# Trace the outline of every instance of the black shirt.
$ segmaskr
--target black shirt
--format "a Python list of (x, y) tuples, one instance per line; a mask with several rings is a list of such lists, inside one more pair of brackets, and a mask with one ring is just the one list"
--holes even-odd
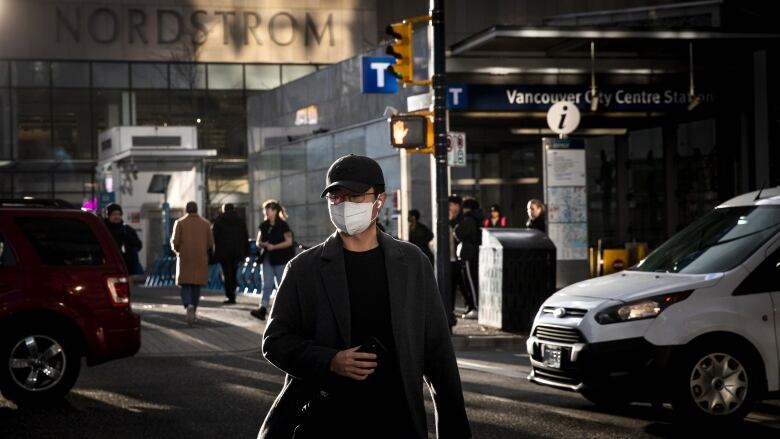
[(348, 412), (357, 417), (355, 421), (363, 425), (372, 425), (372, 433), (365, 437), (369, 437), (380, 431), (412, 432), (410, 414), (403, 390), (392, 331), (389, 289), (384, 254), (381, 247), (364, 252), (352, 252), (344, 249), (344, 260), (349, 293), (351, 322), (351, 337), (353, 346), (362, 345), (372, 337), (376, 337), (384, 346), (388, 352), (373, 374), (363, 381), (347, 379), (341, 381)]
[[(261, 233), (260, 238), (260, 242), (268, 242), (272, 244), (278, 244), (284, 242), (284, 234), (291, 231), (290, 227), (284, 220), (276, 219), (273, 225), (267, 220), (263, 221), (259, 228)], [(273, 265), (284, 265), (295, 256), (295, 251), (293, 246), (290, 247), (266, 252), (269, 258), (269, 262)]]
[(529, 218), (526, 224), (526, 228), (536, 229), (542, 232), (542, 233), (546, 233), (546, 230), (545, 221), (544, 217), (540, 215), (540, 216), (534, 219)]
[(433, 266), (434, 263), (434, 258), (429, 246), (429, 242), (435, 237), (428, 227), (421, 223), (417, 222), (415, 227), (409, 229), (409, 242), (414, 244), (423, 251), (430, 261)]
[(115, 223), (105, 220), (105, 223), (115, 241), (119, 247), (121, 252), (127, 269), (130, 274), (142, 274), (143, 270), (138, 270), (140, 267), (138, 253), (142, 248), (142, 243), (138, 236), (136, 231), (130, 226), (123, 223)]

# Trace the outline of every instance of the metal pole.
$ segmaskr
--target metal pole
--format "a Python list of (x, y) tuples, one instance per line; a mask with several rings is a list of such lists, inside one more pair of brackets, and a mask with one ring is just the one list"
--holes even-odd
[(431, 0), (431, 12), (433, 36), (433, 74), (434, 114), (434, 136), (436, 171), (437, 222), (436, 226), (437, 246), (436, 269), (438, 284), (450, 326), (455, 324), (454, 316), (452, 312), (453, 301), (450, 285), (450, 235), (448, 215), (447, 152), (446, 73), (445, 50), (444, 0)]

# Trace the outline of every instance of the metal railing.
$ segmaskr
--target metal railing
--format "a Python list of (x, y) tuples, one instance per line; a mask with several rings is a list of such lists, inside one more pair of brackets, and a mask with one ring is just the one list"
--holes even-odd
[[(254, 240), (249, 240), (249, 254), (243, 262), (239, 264), (236, 275), (238, 283), (237, 292), (247, 294), (259, 294), (262, 290), (262, 261), (258, 253), (256, 244)], [(176, 260), (176, 255), (161, 255), (154, 262), (145, 283), (146, 286), (154, 287), (165, 286), (175, 286)], [(220, 264), (210, 264), (208, 268), (208, 283), (205, 289), (222, 290), (224, 287)], [(296, 252), (308, 249), (309, 247), (294, 241)]]

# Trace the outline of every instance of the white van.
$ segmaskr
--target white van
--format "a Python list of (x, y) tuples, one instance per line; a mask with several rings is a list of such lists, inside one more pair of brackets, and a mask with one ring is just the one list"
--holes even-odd
[(581, 392), (587, 399), (601, 405), (619, 405), (634, 401), (671, 402), (675, 410), (688, 417), (723, 420), (741, 419), (749, 412), (752, 401), (778, 395), (780, 378), (780, 191), (780, 187), (741, 195), (726, 202), (673, 237), (635, 266), (622, 272), (577, 283), (561, 290), (546, 300), (536, 316), (526, 347), (533, 365), (529, 380), (535, 383)]

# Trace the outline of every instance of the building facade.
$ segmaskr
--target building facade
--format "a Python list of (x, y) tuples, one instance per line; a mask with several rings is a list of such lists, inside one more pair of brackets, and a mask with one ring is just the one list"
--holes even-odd
[[(321, 239), (328, 229), (325, 213), (309, 195), (330, 160), (347, 151), (364, 152), (381, 160), (390, 179), (407, 166), (412, 169), (408, 205), (422, 210), (425, 222), (431, 222), (430, 156), (413, 155), (405, 159), (388, 147), (381, 121), (394, 109), (405, 112), (408, 97), (426, 90), (405, 88), (396, 96), (368, 96), (360, 93), (359, 54), (380, 54), (385, 24), (427, 13), (429, 2), (357, 0), (164, 0), (152, 2), (125, 0), (7, 0), (0, 2), (0, 197), (59, 197), (80, 205), (111, 191), (98, 177), (98, 133), (117, 126), (197, 126), (197, 147), (218, 152), (204, 161), (204, 204), (212, 208), (228, 200), (251, 210), (251, 224), (259, 223), (259, 204), (266, 198), (279, 198), (293, 210), (291, 223), (308, 243)], [(584, 140), (587, 157), (588, 244), (637, 240), (653, 247), (722, 200), (747, 190), (780, 183), (778, 88), (771, 81), (778, 71), (778, 37), (768, 2), (717, 0), (692, 2), (640, 0), (566, 1), (446, 1), (446, 36), (451, 130), (467, 133), (468, 166), (451, 170), (451, 192), (474, 196), (484, 205), (499, 204), (513, 226), (525, 223), (525, 202), (530, 198), (543, 198), (542, 137), (549, 136), (544, 116), (551, 103), (573, 96), (584, 117), (575, 135)], [(416, 71), (424, 78), (428, 55), (424, 32), (417, 32)], [(128, 167), (121, 189), (134, 185), (132, 167)], [(397, 204), (386, 225), (399, 215)], [(591, 108), (595, 89), (599, 104)]]
[[(553, 135), (546, 123), (546, 109), (559, 100), (574, 100), (583, 116), (579, 128), (571, 135), (584, 141), (587, 159), (587, 245), (621, 246), (628, 241), (646, 242), (651, 249), (725, 199), (746, 191), (780, 183), (778, 88), (769, 80), (778, 72), (780, 40), (766, 5), (758, 2), (707, 1), (693, 2), (565, 2), (447, 2), (447, 52), (449, 129), (467, 133), (468, 161), (466, 168), (451, 168), (450, 192), (477, 198), (484, 206), (499, 204), (513, 227), (526, 224), (526, 202), (531, 198), (544, 199), (542, 138)], [(379, 118), (385, 106), (359, 92), (350, 76), (332, 72), (349, 70), (352, 59), (249, 101), (250, 128), (283, 130), (293, 124), (294, 114), (282, 111), (268, 119), (268, 109), (285, 96), (294, 97), (295, 107), (320, 106), (320, 129), (338, 130)], [(392, 6), (378, 5), (380, 19), (397, 19), (425, 13), (424, 6), (399, 1)], [(311, 91), (329, 75), (340, 86), (342, 111), (330, 112), (335, 98)], [(404, 89), (400, 95), (380, 101), (405, 111), (404, 98), (423, 91)], [(411, 199), (430, 199), (430, 183), (412, 184)], [(274, 165), (283, 179), (291, 162), (281, 161)], [(288, 142), (281, 138), (274, 147), (282, 156)], [(301, 173), (311, 168), (303, 160), (294, 162)], [(310, 130), (307, 142), (316, 143), (317, 132)], [(266, 196), (282, 196), (283, 192), (260, 190)], [(425, 222), (431, 222), (430, 208), (423, 209)], [(252, 161), (266, 167), (262, 153)], [(249, 172), (253, 186), (262, 181)], [(595, 90), (599, 104), (592, 105)], [(381, 145), (365, 145), (374, 150)], [(307, 221), (319, 221), (309, 215)]]
[(0, 197), (28, 196), (63, 199), (79, 205), (112, 188), (101, 187), (94, 171), (99, 151), (98, 133), (116, 126), (197, 126), (199, 148), (217, 150), (218, 155), (205, 161), (207, 199), (197, 201), (214, 206), (229, 201), (244, 204), (248, 202), (246, 104), (248, 98), (292, 81), (365, 50), (377, 41), (375, 2), (323, 1), (304, 0), (298, 1), (172, 0), (149, 2), (127, 0), (93, 1), (6, 0), (0, 3)]

